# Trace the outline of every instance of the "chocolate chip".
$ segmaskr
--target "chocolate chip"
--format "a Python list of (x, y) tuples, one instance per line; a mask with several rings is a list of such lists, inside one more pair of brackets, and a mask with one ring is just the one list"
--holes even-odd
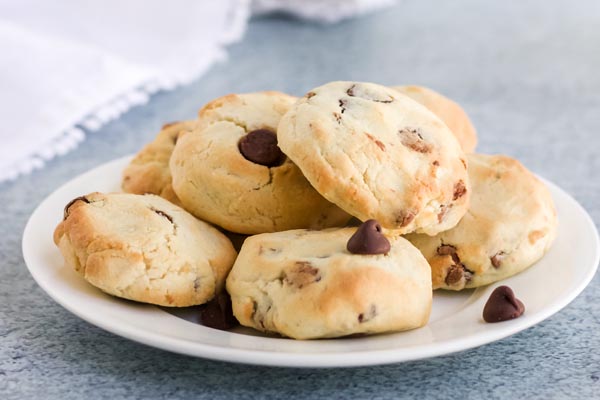
[(443, 203), (440, 207), (440, 210), (437, 216), (439, 224), (440, 223), (444, 220), (444, 219), (446, 215), (451, 207), (451, 203), (450, 205), (445, 205)]
[(462, 180), (459, 180), (454, 186), (453, 200), (456, 200), (463, 196), (467, 191), (465, 184)]
[(315, 96), (317, 94), (314, 92), (310, 92), (306, 93), (305, 97), (308, 99), (309, 99)]
[(151, 210), (155, 212), (157, 214), (165, 218), (172, 224), (174, 223), (173, 218), (169, 215), (163, 211), (157, 209), (151, 208)]
[(229, 296), (226, 292), (222, 292), (217, 295), (210, 301), (200, 307), (200, 319), (203, 325), (214, 329), (227, 330), (233, 328), (239, 324), (233, 314), (231, 300)]
[(69, 209), (72, 205), (78, 201), (82, 201), (88, 204), (91, 203), (85, 196), (82, 196), (75, 198), (68, 203), (67, 204), (64, 208), (63, 216), (63, 220), (66, 220), (69, 215)]
[(460, 264), (454, 264), (449, 267), (445, 280), (445, 283), (450, 286), (452, 286), (460, 282), (465, 274), (465, 272), (464, 267)]
[(454, 286), (460, 282), (464, 279), (466, 283), (472, 280), (473, 271), (467, 269), (465, 265), (461, 261), (458, 255), (456, 247), (452, 245), (447, 244), (443, 244), (438, 247), (436, 251), (438, 255), (443, 256), (451, 256), (453, 263), (448, 269), (445, 279), (445, 283), (450, 286)]
[(397, 213), (396, 222), (400, 227), (404, 227), (411, 223), (415, 217), (416, 216), (416, 212), (412, 210), (403, 210)]
[(248, 160), (257, 164), (269, 167), (273, 167), (281, 165), (285, 160), (285, 156), (277, 145), (277, 137), (275, 133), (267, 129), (259, 129), (250, 132), (241, 139), (238, 145), (240, 153)]
[(437, 254), (440, 255), (452, 255), (456, 254), (456, 247), (451, 245), (445, 244), (441, 244), (437, 249)]
[(395, 99), (387, 93), (379, 92), (376, 90), (369, 88), (359, 84), (353, 84), (346, 92), (348, 96), (354, 97), (358, 97), (364, 99), (376, 102), (385, 103), (390, 103)]
[(487, 322), (491, 323), (504, 321), (517, 318), (523, 314), (525, 310), (524, 304), (516, 298), (512, 289), (507, 286), (500, 286), (493, 291), (485, 305), (483, 311), (483, 319)]
[(342, 115), (346, 110), (346, 101), (342, 99), (340, 99), (339, 102), (339, 106), (341, 110)]
[(501, 265), (502, 261), (506, 254), (502, 251), (499, 252), (490, 258), (492, 264), (494, 268), (499, 268)]
[(367, 322), (372, 319), (377, 315), (377, 310), (375, 304), (372, 304), (367, 312), (363, 313), (360, 313), (357, 318), (359, 323), (363, 323)]
[(285, 277), (283, 279), (284, 282), (299, 289), (303, 288), (303, 287), (313, 283), (319, 282), (321, 278), (319, 269), (315, 268), (310, 262), (306, 261), (296, 261), (293, 267), (290, 271), (286, 271)]
[(350, 253), (371, 255), (378, 254), (384, 254), (390, 251), (391, 245), (387, 238), (383, 235), (381, 226), (376, 220), (372, 219), (366, 221), (358, 227), (356, 231), (347, 242), (347, 249)]
[(432, 151), (432, 145), (426, 142), (422, 136), (418, 128), (411, 128), (407, 127), (398, 131), (401, 143), (405, 146), (417, 152), (422, 153), (428, 153)]
[(334, 112), (333, 115), (336, 120), (337, 123), (338, 121), (338, 124), (341, 124), (342, 117), (341, 114)]

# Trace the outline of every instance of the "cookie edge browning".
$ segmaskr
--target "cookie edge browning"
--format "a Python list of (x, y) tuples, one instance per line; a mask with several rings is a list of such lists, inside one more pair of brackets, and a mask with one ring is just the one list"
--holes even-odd
[[(108, 294), (133, 301), (169, 307), (183, 307), (202, 304), (208, 301), (223, 289), (227, 275), (231, 268), (237, 254), (228, 238), (211, 226), (195, 218), (179, 207), (156, 195), (139, 195), (123, 193), (112, 193), (104, 194), (96, 192), (84, 196), (89, 202), (76, 199), (70, 205), (64, 219), (57, 225), (52, 238), (63, 256), (65, 265), (73, 269), (89, 283)], [(148, 268), (143, 251), (134, 247), (122, 240), (114, 240), (106, 234), (98, 234), (94, 226), (97, 222), (85, 209), (95, 202), (102, 202), (112, 195), (137, 196), (144, 198), (151, 198), (153, 202), (158, 202), (161, 206), (150, 210), (173, 223), (183, 225), (190, 224), (199, 232), (212, 236), (217, 244), (214, 253), (206, 257), (200, 264), (196, 264), (196, 276), (193, 282), (188, 282), (194, 291), (170, 292), (168, 288), (154, 289), (148, 287), (143, 291), (135, 289), (128, 292), (119, 287), (119, 279), (137, 272), (140, 277), (144, 277)], [(211, 280), (206, 288), (198, 292), (196, 287), (198, 279), (207, 277)], [(99, 251), (89, 251), (90, 246), (98, 250), (100, 241), (104, 241)], [(167, 268), (165, 274), (174, 273)], [(117, 276), (110, 272), (116, 272)]]
[[(301, 171), (287, 156), (277, 165), (269, 167), (248, 160), (239, 150), (239, 140), (255, 130), (267, 129), (277, 133), (277, 127), (257, 124), (253, 125), (243, 121), (223, 114), (220, 107), (229, 106), (229, 101), (238, 107), (248, 101), (247, 97), (252, 96), (281, 97), (273, 101), (272, 108), (282, 116), (288, 108), (292, 106), (298, 98), (276, 91), (259, 92), (239, 94), (231, 94), (217, 98), (206, 104), (199, 112), (200, 119), (195, 128), (182, 137), (175, 147), (170, 163), (170, 168), (173, 174), (173, 188), (184, 207), (195, 216), (233, 232), (244, 234), (256, 234), (303, 228), (325, 228), (335, 226), (344, 226), (351, 217), (344, 211), (321, 196), (310, 184)], [(208, 197), (205, 182), (216, 178), (195, 167), (186, 154), (192, 153), (206, 155), (204, 145), (198, 146), (203, 141), (202, 134), (216, 136), (219, 130), (226, 131), (239, 129), (246, 133), (236, 141), (235, 154), (231, 157), (226, 157), (226, 168), (220, 168), (228, 171), (223, 178), (228, 180), (228, 184), (239, 186), (239, 191), (246, 198), (257, 197), (253, 193), (260, 191), (275, 205), (285, 203), (285, 191), (271, 189), (276, 185), (282, 188), (290, 183), (295, 182), (294, 192), (304, 191), (304, 202), (310, 204), (304, 207), (269, 207), (274, 210), (271, 216), (263, 210), (255, 211), (254, 220), (243, 218), (240, 213), (243, 203), (238, 196), (234, 198), (228, 195), (219, 196), (219, 191), (213, 189)], [(250, 168), (256, 176), (256, 180), (244, 179), (244, 185), (233, 177), (239, 177)], [(205, 187), (204, 194), (199, 193), (197, 187)], [(217, 157), (225, 157), (224, 151)], [(213, 142), (212, 146), (213, 152), (216, 146)], [(249, 201), (245, 204), (257, 203)], [(189, 185), (192, 180), (195, 184)]]
[(186, 120), (163, 125), (161, 130), (150, 143), (148, 143), (135, 155), (122, 172), (121, 184), (121, 188), (125, 193), (138, 194), (155, 194), (177, 205), (181, 205), (179, 200), (172, 187), (172, 178), (169, 166), (169, 161), (177, 140), (181, 134), (193, 128), (197, 122), (196, 120)]
[[(373, 334), (416, 329), (427, 324), (431, 313), (432, 295), (429, 267), (425, 259), (418, 250), (402, 237), (393, 233), (388, 235), (394, 253), (394, 245), (403, 254), (408, 250), (420, 263), (422, 282), (414, 281), (409, 282), (401, 281), (400, 276), (391, 273), (384, 267), (378, 265), (376, 260), (385, 260), (389, 255), (354, 255), (344, 250), (339, 253), (343, 257), (362, 258), (365, 264), (346, 266), (342, 258), (331, 262), (326, 269), (319, 271), (318, 277), (308, 284), (298, 287), (287, 281), (288, 277), (285, 273), (277, 278), (263, 282), (261, 272), (252, 271), (251, 265), (257, 262), (256, 254), (260, 254), (263, 240), (271, 242), (273, 235), (292, 235), (296, 233), (317, 234), (328, 232), (340, 232), (344, 235), (340, 245), (341, 250), (357, 228), (336, 228), (318, 231), (297, 230), (257, 235), (248, 238), (245, 242), (227, 280), (227, 290), (231, 295), (234, 314), (241, 324), (268, 333), (275, 333), (295, 339), (312, 339), (341, 337), (356, 334)], [(305, 331), (294, 331), (293, 324), (280, 316), (267, 322), (259, 321), (254, 317), (257, 310), (257, 299), (248, 295), (254, 285), (261, 285), (267, 287), (272, 284), (281, 286), (278, 290), (283, 290), (285, 284), (290, 291), (305, 291), (286, 296), (283, 303), (289, 307), (288, 299), (294, 305), (315, 306), (308, 311), (301, 311), (319, 319), (317, 325), (321, 324), (322, 331), (311, 334)], [(382, 293), (381, 287), (396, 288), (393, 294), (406, 292), (407, 287), (414, 289), (418, 284), (425, 285), (419, 289), (420, 297), (426, 297), (426, 301), (420, 301), (420, 305), (413, 305), (408, 314), (402, 309), (401, 318), (392, 318), (389, 314), (387, 320), (373, 318), (379, 311), (376, 304), (374, 308), (372, 296), (366, 296), (364, 292), (369, 289), (375, 293)], [(348, 326), (332, 327), (340, 311), (353, 309), (350, 317), (342, 324), (352, 322), (353, 326), (349, 331), (342, 331)], [(270, 303), (275, 310), (273, 315), (279, 315), (282, 305), (276, 305), (273, 298), (269, 298)], [(389, 310), (390, 305), (396, 307), (395, 301), (390, 301), (382, 308)], [(282, 266), (282, 272), (294, 263)], [(322, 292), (318, 285), (323, 285), (327, 288)], [(399, 323), (398, 321), (406, 318), (410, 321)], [(260, 270), (267, 274), (273, 271)], [(313, 323), (305, 320), (307, 326)]]
[[(521, 238), (514, 249), (493, 249), (481, 248), (480, 242), (460, 243), (458, 239), (453, 240), (447, 237), (456, 229), (461, 229), (461, 222), (454, 228), (431, 237), (421, 234), (411, 234), (404, 236), (420, 250), (431, 265), (433, 288), (456, 291), (476, 288), (500, 281), (522, 272), (535, 264), (544, 257), (551, 248), (558, 234), (558, 221), (555, 205), (550, 191), (542, 181), (519, 161), (511, 157), (503, 155), (490, 155), (473, 153), (468, 155), (471, 164), (475, 165), (485, 159), (485, 166), (476, 168), (484, 170), (491, 175), (496, 175), (497, 171), (493, 170), (491, 163), (499, 163), (506, 169), (505, 173), (518, 172), (534, 185), (537, 193), (536, 199), (543, 207), (547, 225), (541, 228), (545, 231), (543, 235), (539, 236), (542, 231), (536, 227), (529, 228), (529, 224), (523, 224), (520, 220), (519, 225), (524, 227)], [(446, 281), (450, 268), (463, 268), (466, 273), (454, 284), (450, 284)], [(478, 240), (497, 242), (497, 238), (489, 238), (479, 233)], [(464, 220), (472, 223), (473, 214), (470, 210)], [(510, 265), (510, 273), (502, 274), (502, 266)], [(439, 251), (440, 247), (450, 247), (454, 248), (453, 252)], [(478, 251), (465, 253), (464, 248), (475, 249)], [(478, 196), (477, 182), (472, 196)], [(487, 274), (488, 270), (495, 273)], [(527, 246), (523, 247), (524, 242)]]
[[(392, 88), (367, 82), (336, 81), (328, 83), (310, 91), (303, 97), (282, 117), (278, 129), (280, 147), (298, 166), (314, 188), (329, 201), (337, 205), (349, 214), (362, 220), (377, 219), (385, 228), (397, 230), (404, 234), (412, 232), (422, 232), (432, 235), (455, 226), (467, 210), (470, 197), (470, 184), (466, 170), (466, 157), (459, 142), (442, 120), (420, 103)], [(333, 165), (346, 165), (346, 160), (332, 161), (323, 157), (321, 149), (316, 145), (311, 154), (318, 155), (316, 162), (312, 157), (303, 157), (299, 148), (306, 149), (306, 143), (300, 144), (293, 133), (284, 132), (298, 132), (298, 109), (309, 104), (310, 99), (315, 96), (317, 91), (328, 85), (355, 85), (359, 83), (376, 86), (393, 93), (418, 112), (427, 114), (431, 119), (430, 123), (446, 131), (448, 135), (437, 133), (449, 139), (457, 152), (456, 157), (442, 157), (448, 159), (445, 166), (448, 171), (459, 172), (460, 176), (452, 184), (461, 183), (463, 190), (460, 197), (440, 199), (441, 193), (451, 194), (449, 179), (438, 179), (436, 185), (439, 198), (432, 198), (427, 202), (416, 204), (414, 199), (420, 198), (431, 190), (430, 185), (414, 184), (409, 189), (417, 192), (413, 196), (406, 196), (408, 203), (405, 208), (394, 213), (381, 213), (381, 200), (371, 192), (365, 195), (351, 179), (341, 185), (339, 181), (340, 172), (334, 169)], [(312, 137), (327, 138), (329, 132), (317, 118), (307, 125)], [(439, 161), (434, 161), (428, 173), (431, 179), (438, 176), (431, 171), (439, 166)], [(352, 199), (351, 203), (360, 205), (359, 207), (347, 206), (351, 202), (343, 199)], [(332, 157), (337, 159), (341, 157), (340, 153), (335, 153)], [(420, 225), (418, 221), (429, 221)], [(374, 137), (370, 140), (377, 142)]]

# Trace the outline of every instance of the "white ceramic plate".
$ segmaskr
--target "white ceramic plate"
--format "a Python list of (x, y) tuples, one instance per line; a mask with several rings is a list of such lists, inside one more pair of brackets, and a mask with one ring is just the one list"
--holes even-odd
[(35, 280), (54, 300), (76, 315), (93, 324), (121, 336), (155, 347), (188, 355), (235, 362), (279, 366), (310, 367), (342, 367), (381, 364), (412, 360), (446, 354), (493, 342), (532, 326), (562, 309), (578, 295), (591, 280), (597, 268), (599, 259), (599, 241), (597, 231), (590, 217), (576, 201), (555, 185), (547, 182), (556, 204), (560, 225), (559, 235), (552, 249), (541, 261), (524, 272), (502, 282), (511, 287), (526, 306), (526, 313), (517, 319), (495, 324), (484, 323), (481, 316), (483, 307), (492, 290), (500, 284), (459, 293), (435, 292), (431, 319), (426, 327), (407, 332), (355, 338), (308, 341), (300, 341), (262, 336), (249, 329), (239, 328), (231, 332), (219, 331), (196, 324), (171, 314), (158, 307), (120, 300), (107, 295), (90, 285), (69, 268), (64, 267), (62, 257), (52, 241), (53, 230), (62, 217), (63, 207), (73, 198), (95, 191), (109, 192), (119, 191), (121, 172), (130, 158), (126, 157), (103, 165), (75, 178), (57, 190), (41, 203), (30, 218), (23, 235), (23, 252), (26, 263)]

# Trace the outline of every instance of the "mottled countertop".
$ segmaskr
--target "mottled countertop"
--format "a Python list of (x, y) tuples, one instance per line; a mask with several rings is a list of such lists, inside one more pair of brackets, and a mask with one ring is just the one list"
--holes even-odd
[(537, 1), (503, 2), (462, 1), (444, 2), (405, 0), (391, 10), (331, 26), (310, 24), (279, 16), (253, 20), (243, 41), (230, 47), (229, 60), (213, 67), (208, 74), (186, 87), (153, 96), (149, 104), (137, 107), (88, 137), (76, 150), (47, 164), (46, 168), (13, 182), (0, 185), (0, 243), (1, 265), (0, 292), (0, 399), (158, 398), (247, 399), (306, 398), (399, 398), (512, 399), (600, 398), (600, 276), (596, 276), (588, 288), (565, 309), (536, 326), (498, 342), (448, 356), (387, 366), (329, 370), (274, 368), (230, 364), (172, 354), (126, 340), (88, 324), (52, 301), (35, 283), (23, 262), (20, 243), (25, 223), (37, 204), (62, 183), (97, 165), (132, 152), (151, 139), (163, 122), (192, 117), (203, 103), (224, 93), (274, 89), (299, 95), (329, 80), (363, 80), (389, 84), (416, 83), (434, 88), (463, 104), (480, 132), (479, 152), (505, 153), (519, 158), (527, 167), (561, 186), (579, 201), (599, 225), (600, 221), (600, 1)]

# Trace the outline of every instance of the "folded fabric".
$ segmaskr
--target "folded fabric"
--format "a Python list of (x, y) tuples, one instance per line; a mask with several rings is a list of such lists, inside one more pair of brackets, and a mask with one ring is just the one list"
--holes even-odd
[[(52, 2), (40, 0), (0, 0), (0, 89), (0, 109), (4, 110), (2, 128), (0, 132), (0, 183), (43, 166), (44, 162), (73, 148), (84, 138), (84, 131), (97, 129), (110, 120), (116, 118), (133, 106), (146, 102), (151, 94), (159, 90), (168, 90), (197, 78), (215, 62), (225, 57), (224, 46), (242, 37), (251, 12), (250, 0), (199, 1), (195, 0), (103, 0), (61, 0)], [(340, 0), (315, 1), (289, 0), (285, 1), (258, 1), (254, 7), (259, 11), (286, 11), (309, 17), (317, 17), (316, 9), (323, 10), (323, 4), (329, 4), (328, 12), (334, 20), (368, 8), (365, 3), (382, 4), (390, 0), (349, 0), (342, 8)]]

